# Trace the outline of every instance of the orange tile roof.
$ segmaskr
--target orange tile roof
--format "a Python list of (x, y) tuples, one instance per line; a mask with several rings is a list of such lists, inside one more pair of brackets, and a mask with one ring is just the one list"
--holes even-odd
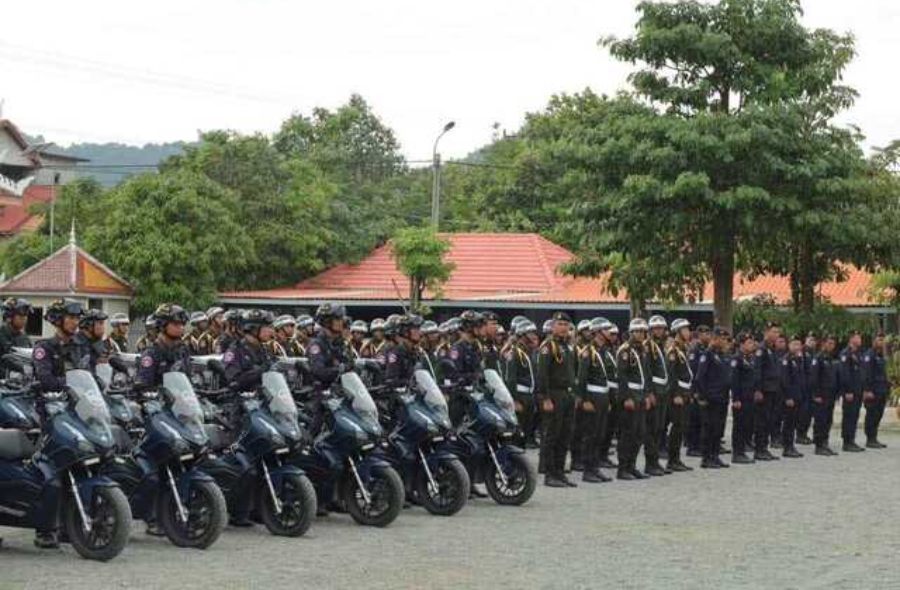
[[(443, 289), (442, 301), (510, 302), (558, 304), (622, 304), (628, 302), (627, 293), (621, 292), (615, 297), (605, 290), (603, 278), (574, 278), (561, 275), (555, 270), (562, 264), (575, 258), (572, 253), (536, 234), (482, 233), (463, 233), (459, 234), (442, 234), (452, 242), (447, 258), (457, 265)], [(397, 270), (388, 246), (381, 246), (357, 264), (341, 264), (294, 286), (268, 290), (226, 292), (220, 295), (226, 299), (268, 299), (274, 302), (292, 300), (395, 300), (394, 280), (404, 296), (408, 291), (408, 279)], [(847, 282), (822, 284), (818, 292), (836, 304), (848, 306), (871, 306), (866, 290), (870, 280), (869, 273), (849, 268)], [(747, 282), (738, 274), (735, 278), (735, 298), (771, 293), (781, 304), (790, 300), (790, 285), (787, 277), (765, 276)], [(712, 304), (712, 285), (708, 284), (701, 303)]]
[(5, 199), (0, 211), (0, 234), (12, 234), (23, 228), (28, 222), (36, 217), (29, 210), (34, 204), (50, 202), (54, 195), (54, 186), (40, 185), (33, 185), (26, 188), (21, 198), (3, 193)]

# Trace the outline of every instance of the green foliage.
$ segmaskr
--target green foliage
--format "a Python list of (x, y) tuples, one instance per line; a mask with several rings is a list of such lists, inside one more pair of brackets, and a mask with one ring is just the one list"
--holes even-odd
[(412, 310), (420, 311), (422, 295), (427, 287), (437, 298), (440, 293), (441, 285), (447, 281), (455, 266), (452, 262), (445, 262), (444, 258), (450, 248), (450, 241), (437, 235), (431, 227), (410, 227), (399, 231), (390, 242), (391, 252), (399, 270), (410, 279), (410, 306)]
[(834, 334), (841, 341), (850, 330), (859, 330), (864, 333), (871, 333), (877, 329), (877, 318), (870, 314), (855, 314), (844, 308), (833, 304), (827, 300), (818, 300), (812, 312), (797, 313), (789, 306), (777, 305), (771, 297), (765, 296), (737, 302), (735, 307), (734, 324), (736, 330), (748, 330), (758, 333), (762, 332), (767, 321), (779, 321), (785, 334), (804, 334), (810, 332)]

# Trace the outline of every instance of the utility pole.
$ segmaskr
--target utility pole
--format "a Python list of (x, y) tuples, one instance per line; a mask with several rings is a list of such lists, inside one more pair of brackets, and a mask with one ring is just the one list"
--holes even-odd
[(448, 132), (455, 127), (455, 122), (451, 121), (446, 124), (434, 143), (433, 156), (433, 171), (432, 202), (431, 219), (432, 225), (435, 231), (439, 230), (440, 210), (441, 176), (441, 157), (437, 150), (440, 139)]

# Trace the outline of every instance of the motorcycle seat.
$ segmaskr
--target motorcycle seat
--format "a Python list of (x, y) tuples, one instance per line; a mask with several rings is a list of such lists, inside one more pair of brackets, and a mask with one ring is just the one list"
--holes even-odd
[(0, 459), (11, 461), (23, 460), (31, 457), (35, 452), (36, 448), (25, 432), (19, 430), (9, 429), (0, 429)]

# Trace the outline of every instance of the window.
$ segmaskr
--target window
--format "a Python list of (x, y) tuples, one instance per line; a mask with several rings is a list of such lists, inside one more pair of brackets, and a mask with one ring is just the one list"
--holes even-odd
[(29, 336), (39, 337), (43, 335), (43, 308), (33, 307), (26, 324), (26, 334)]
[(103, 310), (103, 300), (101, 299), (90, 298), (88, 301), (88, 309)]

